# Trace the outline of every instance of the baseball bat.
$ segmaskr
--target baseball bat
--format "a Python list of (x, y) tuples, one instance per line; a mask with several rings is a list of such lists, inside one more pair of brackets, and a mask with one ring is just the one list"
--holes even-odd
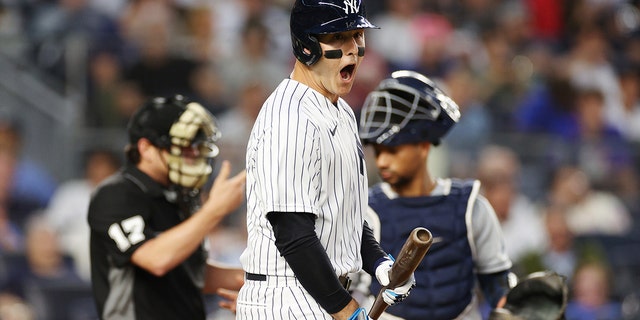
[(381, 288), (369, 313), (369, 317), (375, 320), (384, 312), (389, 305), (385, 303), (382, 295), (385, 289), (389, 288), (393, 289), (407, 281), (421, 262), (429, 249), (433, 241), (432, 233), (424, 227), (418, 227), (413, 229), (400, 251), (389, 272), (389, 284)]

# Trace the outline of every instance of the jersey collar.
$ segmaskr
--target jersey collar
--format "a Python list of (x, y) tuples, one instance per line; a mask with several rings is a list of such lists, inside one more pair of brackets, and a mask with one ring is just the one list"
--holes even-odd
[(165, 192), (169, 190), (141, 171), (136, 167), (131, 165), (127, 165), (124, 170), (124, 177), (131, 181), (135, 184), (142, 190), (146, 193), (152, 196), (157, 197), (165, 197)]
[[(446, 196), (450, 194), (452, 181), (448, 178), (436, 178), (436, 185), (429, 196)], [(395, 199), (400, 197), (391, 187), (387, 182), (381, 182), (381, 188), (384, 194), (390, 199)]]

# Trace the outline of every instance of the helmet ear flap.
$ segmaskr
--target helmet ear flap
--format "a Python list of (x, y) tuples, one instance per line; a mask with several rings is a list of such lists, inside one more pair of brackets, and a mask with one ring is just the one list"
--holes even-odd
[(294, 56), (301, 62), (308, 66), (312, 65), (317, 62), (320, 58), (322, 54), (322, 50), (318, 40), (315, 36), (305, 34), (300, 37), (292, 31), (291, 33)]

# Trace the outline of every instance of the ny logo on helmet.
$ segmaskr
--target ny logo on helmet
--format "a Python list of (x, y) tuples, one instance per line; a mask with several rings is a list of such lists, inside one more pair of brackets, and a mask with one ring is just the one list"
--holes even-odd
[(346, 14), (359, 13), (361, 1), (359, 0), (345, 0), (344, 2), (345, 6), (344, 10)]

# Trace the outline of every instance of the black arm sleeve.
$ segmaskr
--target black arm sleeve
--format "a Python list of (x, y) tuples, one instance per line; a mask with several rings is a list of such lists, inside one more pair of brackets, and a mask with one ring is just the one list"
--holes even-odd
[(478, 274), (479, 283), (485, 298), (488, 302), (492, 308), (495, 308), (501, 298), (507, 294), (509, 290), (509, 285), (508, 276), (511, 271), (507, 270), (490, 274)]
[(375, 238), (372, 230), (365, 221), (363, 228), (361, 251), (361, 255), (363, 260), (363, 270), (374, 277), (375, 271), (375, 266), (376, 262), (387, 257), (387, 253), (382, 249), (379, 243)]
[(352, 299), (351, 295), (343, 288), (338, 279), (331, 263), (315, 232), (315, 216), (310, 213), (304, 213), (290, 212), (286, 213), (278, 212), (269, 212), (267, 217), (273, 228), (276, 246), (291, 268), (302, 285), (309, 293), (328, 313), (333, 314), (343, 309)]

